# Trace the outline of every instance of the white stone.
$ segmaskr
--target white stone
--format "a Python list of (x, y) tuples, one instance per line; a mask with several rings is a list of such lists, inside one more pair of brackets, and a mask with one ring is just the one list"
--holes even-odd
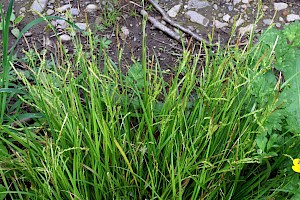
[(219, 29), (224, 27), (228, 26), (228, 23), (224, 23), (217, 20), (215, 20), (215, 27)]
[(58, 8), (57, 11), (59, 12), (63, 12), (72, 7), (70, 4), (65, 4), (67, 5), (64, 5)]
[(281, 17), (279, 17), (279, 21), (282, 22), (285, 20)]
[(74, 16), (80, 15), (79, 14), (79, 10), (76, 8), (71, 8), (70, 10), (70, 14)]
[(207, 1), (193, 0), (189, 0), (187, 6), (188, 9), (197, 9), (204, 8), (210, 6), (210, 5)]
[(181, 5), (179, 4), (177, 5), (176, 5), (170, 9), (167, 13), (171, 18), (172, 16), (172, 18), (177, 16), (178, 12), (180, 11)]
[(262, 8), (263, 11), (267, 11), (269, 7), (265, 5), (263, 5)]
[(33, 33), (29, 31), (25, 32), (24, 35), (25, 37), (29, 37), (32, 36)]
[(187, 11), (185, 14), (187, 18), (189, 18), (191, 22), (194, 22), (204, 26), (207, 26), (209, 24), (209, 20), (207, 18), (200, 14), (194, 11)]
[(52, 15), (54, 12), (54, 10), (50, 9), (49, 8), (46, 12), (47, 15)]
[(286, 3), (274, 3), (274, 9), (279, 11), (287, 8), (288, 6), (288, 4)]
[(91, 13), (92, 12), (96, 12), (98, 10), (98, 6), (94, 4), (89, 4), (88, 6), (87, 4), (85, 11)]
[(85, 23), (75, 23), (76, 27), (77, 25), (79, 29), (80, 28), (82, 30), (86, 30), (87, 28), (87, 24)]
[(228, 14), (227, 14), (223, 16), (223, 20), (226, 22), (228, 22), (230, 20), (231, 16)]
[(255, 29), (255, 24), (249, 24), (248, 26), (239, 28), (239, 32), (241, 36), (245, 35), (246, 33), (250, 32)]
[(34, 15), (36, 15), (35, 11), (36, 12), (41, 13), (45, 9), (48, 2), (48, 0), (34, 0), (34, 2), (32, 4), (30, 8), (33, 12)]
[(67, 24), (65, 20), (59, 20), (61, 19), (57, 20), (56, 19), (57, 24), (57, 28), (65, 29), (67, 26)]
[(279, 23), (277, 23), (275, 24), (277, 28), (280, 28), (281, 26), (281, 24)]
[(241, 2), (241, 0), (233, 0), (233, 5), (235, 5)]
[(243, 24), (245, 21), (244, 19), (238, 19), (236, 22), (236, 27), (237, 27)]
[(65, 34), (61, 35), (59, 37), (62, 42), (67, 42), (71, 40), (71, 37), (69, 35)]
[(300, 16), (295, 14), (291, 14), (287, 15), (287, 21), (290, 22), (297, 20), (300, 20)]
[(273, 22), (273, 20), (271, 19), (265, 19), (264, 18), (263, 23), (267, 25), (271, 25)]
[(124, 25), (121, 29), (122, 33), (126, 36), (128, 36), (130, 32), (129, 31), (127, 27), (125, 26)]
[(213, 8), (216, 10), (218, 10), (218, 6), (215, 4), (214, 3)]
[(250, 2), (250, 0), (242, 0), (243, 3), (246, 4)]
[(26, 9), (27, 8), (23, 7), (21, 8), (20, 8), (19, 12), (20, 14), (25, 13)]

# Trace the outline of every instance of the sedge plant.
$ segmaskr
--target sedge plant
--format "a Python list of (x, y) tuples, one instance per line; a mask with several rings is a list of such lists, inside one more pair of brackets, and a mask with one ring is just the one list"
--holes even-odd
[[(47, 54), (36, 51), (38, 62), (29, 58), (28, 67), (32, 76), (30, 80), (20, 69), (15, 71), (26, 87), (28, 95), (20, 98), (42, 117), (30, 125), (21, 125), (17, 127), (3, 126), (0, 135), (1, 144), (0, 159), (1, 180), (0, 192), (2, 198), (21, 199), (184, 199), (256, 199), (273, 198), (282, 194), (280, 189), (289, 184), (290, 176), (280, 166), (287, 162), (285, 157), (260, 156), (257, 152), (257, 139), (268, 117), (274, 110), (273, 106), (257, 103), (253, 90), (253, 84), (266, 70), (272, 70), (272, 64), (265, 55), (272, 55), (271, 51), (261, 55), (255, 47), (243, 50), (229, 48), (223, 49), (219, 48), (214, 53), (212, 48), (202, 44), (200, 53), (194, 56), (186, 49), (171, 72), (164, 71), (155, 57), (149, 63), (146, 50), (147, 43), (145, 29), (146, 20), (144, 19), (142, 28), (144, 33), (142, 45), (143, 52), (141, 62), (135, 61), (126, 74), (122, 73), (121, 68), (108, 55), (104, 47), (99, 57), (93, 33), (88, 29), (86, 34), (90, 49), (85, 52), (83, 46), (77, 39), (73, 37), (76, 50), (74, 54), (67, 54), (62, 43), (60, 50), (61, 62), (59, 67), (53, 59), (50, 66)], [(281, 151), (291, 155), (291, 145), (283, 141)], [(275, 90), (274, 95), (269, 97), (268, 101), (273, 102), (279, 92)], [(166, 79), (165, 73), (171, 73), (171, 79)]]

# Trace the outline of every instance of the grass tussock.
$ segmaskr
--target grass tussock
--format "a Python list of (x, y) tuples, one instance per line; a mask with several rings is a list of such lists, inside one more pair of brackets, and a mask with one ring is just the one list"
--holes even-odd
[[(242, 50), (232, 48), (220, 49), (213, 53), (211, 48), (201, 45), (206, 56), (191, 55), (189, 51), (184, 51), (173, 71), (169, 72), (161, 69), (155, 58), (148, 62), (146, 55), (146, 38), (144, 38), (142, 62), (135, 62), (128, 70), (127, 74), (122, 73), (120, 67), (109, 58), (104, 49), (99, 55), (97, 43), (90, 42), (90, 52), (84, 51), (81, 43), (74, 39), (76, 51), (71, 55), (66, 53), (62, 45), (59, 63), (54, 58), (50, 61), (45, 52), (34, 52), (35, 59), (26, 51), (29, 73), (18, 69), (11, 63), (15, 74), (24, 86), (17, 97), (39, 116), (32, 124), (19, 123), (17, 127), (9, 123), (0, 125), (0, 198), (23, 199), (250, 199), (279, 198), (294, 188), (297, 177), (288, 170), (289, 160), (288, 155), (292, 155), (296, 144), (295, 137), (288, 136), (286, 131), (277, 142), (276, 150), (278, 157), (273, 154), (262, 154), (259, 148), (264, 138), (259, 137), (266, 132), (264, 126), (276, 108), (276, 103), (280, 90), (272, 90), (268, 100), (264, 103), (258, 103), (255, 90), (257, 82), (266, 71), (272, 71), (272, 49), (261, 54), (260, 45)], [(94, 41), (94, 35), (88, 31), (88, 41)], [(276, 146), (268, 143), (269, 150)], [(1, 96), (3, 101), (7, 96)]]

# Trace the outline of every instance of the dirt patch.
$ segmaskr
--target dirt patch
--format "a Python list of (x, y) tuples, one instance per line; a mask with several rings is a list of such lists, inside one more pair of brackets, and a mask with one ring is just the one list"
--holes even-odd
[[(112, 42), (108, 50), (109, 54), (116, 63), (117, 61), (117, 52), (121, 47), (123, 50), (122, 66), (124, 69), (133, 62), (141, 59), (142, 37), (142, 18), (139, 13), (141, 9), (140, 1), (130, 1), (126, 0), (112, 1), (101, 1), (97, 0), (85, 1), (81, 0), (71, 1), (67, 0), (63, 1), (50, 0), (47, 4), (44, 10), (45, 15), (59, 16), (63, 18), (66, 16), (65, 11), (57, 11), (65, 6), (69, 5), (68, 10), (72, 15), (74, 22), (79, 23), (87, 23), (95, 32), (99, 37), (105, 37)], [(206, 2), (197, 0), (175, 1), (163, 0), (158, 3), (166, 12), (178, 5), (182, 6), (177, 15), (173, 20), (189, 28), (205, 38), (214, 30), (214, 42), (220, 42), (226, 44), (231, 34), (231, 29), (235, 19), (239, 16), (242, 21), (239, 28), (243, 28), (247, 29), (248, 25), (253, 23), (257, 18), (258, 0), (248, 1), (243, 0), (228, 1), (208, 1), (205, 7), (197, 8), (191, 6), (191, 2)], [(150, 60), (154, 54), (158, 60), (163, 69), (173, 68), (180, 57), (182, 47), (180, 43), (172, 39), (161, 31), (153, 28), (149, 21), (146, 26), (147, 46), (147, 50)], [(288, 15), (292, 14), (297, 16), (299, 11), (299, 7), (295, 0), (278, 2), (274, 1), (263, 2), (262, 9), (264, 14), (256, 30), (259, 33), (262, 29), (267, 28), (271, 18), (274, 25), (279, 28), (288, 23)], [(53, 31), (47, 27), (47, 23), (41, 23), (30, 29), (26, 37), (19, 41), (16, 51), (20, 54), (23, 49), (27, 50), (33, 46), (37, 46), (39, 50), (46, 48), (50, 49), (55, 52), (57, 40)], [(20, 30), (37, 17), (29, 11), (33, 1), (17, 0), (14, 6), (14, 13), (17, 15), (23, 14), (26, 15), (18, 27)], [(198, 24), (189, 20), (185, 14), (189, 10), (200, 13), (209, 20), (207, 27)], [(59, 36), (68, 34), (68, 25), (61, 21), (54, 19), (50, 21), (55, 28)], [(150, 15), (161, 21), (161, 14), (148, 3), (145, 5)], [(288, 7), (275, 12), (274, 7), (274, 3), (284, 3)], [(71, 41), (67, 41), (62, 44), (71, 52), (73, 51), (73, 45)], [(96, 5), (97, 9), (92, 12), (85, 12), (89, 5)], [(216, 21), (229, 24), (221, 28), (216, 28)], [(10, 34), (9, 38), (11, 47), (16, 38)], [(4, 4), (4, 11), (8, 5), (8, 0)], [(193, 41), (192, 46), (198, 42)], [(238, 30), (235, 35), (238, 36)], [(105, 30), (101, 29), (106, 26)], [(83, 36), (83, 43), (85, 41)]]

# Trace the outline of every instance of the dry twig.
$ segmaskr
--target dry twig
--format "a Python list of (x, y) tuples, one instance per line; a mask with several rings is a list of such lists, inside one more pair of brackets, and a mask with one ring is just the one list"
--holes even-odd
[(176, 32), (166, 26), (153, 17), (149, 16), (147, 12), (145, 10), (141, 10), (141, 14), (142, 16), (146, 16), (149, 21), (151, 22), (154, 27), (162, 31), (167, 34), (174, 39), (178, 41), (180, 41), (180, 35)]
[[(186, 28), (178, 24), (172, 20), (164, 10), (164, 9), (159, 6), (158, 3), (153, 0), (148, 0), (160, 13), (162, 16), (164, 21), (165, 21), (174, 27), (178, 28), (180, 30), (185, 33), (189, 34), (190, 35), (198, 41), (201, 42), (205, 42), (206, 44), (210, 44), (209, 43), (208, 41), (197, 34)], [(152, 23), (150, 20), (150, 19), (148, 20)]]

